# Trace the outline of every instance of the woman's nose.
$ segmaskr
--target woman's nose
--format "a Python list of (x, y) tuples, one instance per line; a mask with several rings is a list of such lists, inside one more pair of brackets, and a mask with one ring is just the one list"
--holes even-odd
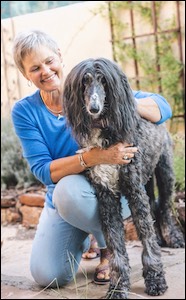
[(42, 72), (43, 74), (47, 74), (51, 71), (50, 70), (49, 66), (45, 65), (43, 65), (42, 68)]

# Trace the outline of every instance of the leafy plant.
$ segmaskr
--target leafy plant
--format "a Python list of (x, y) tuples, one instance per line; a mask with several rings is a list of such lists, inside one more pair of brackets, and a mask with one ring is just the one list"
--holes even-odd
[(175, 187), (176, 191), (185, 191), (185, 139), (184, 135), (176, 134), (171, 137), (173, 137), (174, 147), (174, 166), (175, 178), (176, 182), (175, 183)]
[[(182, 83), (184, 65), (177, 56), (178, 56), (175, 50), (177, 46), (178, 36), (179, 32), (175, 28), (177, 27), (175, 17), (174, 15), (168, 18), (160, 19), (161, 11), (165, 9), (166, 1), (154, 1), (154, 8), (156, 12), (157, 28), (158, 35), (149, 34), (146, 37), (135, 39), (135, 21), (133, 21), (134, 25), (133, 27), (131, 23), (124, 17), (126, 13), (129, 15), (133, 12), (133, 18), (137, 18), (140, 17), (143, 21), (143, 26), (146, 25), (151, 28), (153, 33), (155, 18), (152, 12), (152, 1), (108, 1), (108, 12), (111, 29), (112, 39), (113, 58), (125, 69), (127, 66), (135, 64), (138, 68), (138, 78), (129, 78), (129, 80), (133, 89), (139, 89), (154, 92), (154, 91), (161, 92), (171, 105), (173, 112), (173, 118), (171, 118), (171, 127), (175, 116), (181, 116), (183, 123), (184, 119), (184, 93), (181, 81)], [(125, 39), (125, 30), (132, 33)], [(99, 10), (103, 11), (103, 7)]]
[(37, 185), (41, 184), (32, 174), (26, 161), (22, 155), (22, 150), (18, 139), (14, 131), (11, 121), (8, 119), (2, 119), (1, 122), (1, 190), (7, 189), (11, 187), (17, 187), (17, 188), (21, 187), (26, 188), (34, 184)]

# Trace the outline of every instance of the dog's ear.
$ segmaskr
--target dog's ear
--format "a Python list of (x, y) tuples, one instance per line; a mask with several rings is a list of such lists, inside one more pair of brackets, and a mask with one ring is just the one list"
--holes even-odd
[(108, 66), (108, 76), (105, 77), (107, 81), (106, 97), (108, 104), (110, 117), (109, 119), (113, 124), (117, 131), (122, 135), (124, 140), (128, 140), (129, 135), (131, 137), (135, 131), (138, 121), (138, 114), (136, 108), (136, 103), (126, 75), (124, 73), (119, 67), (116, 63), (109, 62), (107, 68)]
[[(121, 126), (123, 126), (122, 130), (125, 134), (126, 139), (128, 140), (127, 136), (131, 137), (135, 137), (136, 135), (136, 130), (138, 125), (139, 119), (139, 115), (136, 108), (136, 103), (129, 83), (126, 75), (122, 72), (120, 76), (121, 81), (119, 86), (120, 92), (119, 91), (120, 97), (121, 117), (123, 121), (122, 122)], [(133, 141), (129, 141), (135, 143), (134, 139)]]

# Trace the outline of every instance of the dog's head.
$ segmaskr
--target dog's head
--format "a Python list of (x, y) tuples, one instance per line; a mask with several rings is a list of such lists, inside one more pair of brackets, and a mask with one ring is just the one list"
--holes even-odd
[(121, 135), (123, 139), (127, 140), (129, 136), (136, 127), (137, 114), (136, 111), (134, 98), (126, 76), (116, 63), (104, 58), (99, 58), (97, 59), (88, 59), (81, 62), (73, 68), (67, 76), (64, 85), (63, 102), (64, 112), (71, 127), (76, 137), (81, 136), (85, 137), (91, 133), (92, 128), (96, 127), (105, 128), (105, 127), (112, 128)]

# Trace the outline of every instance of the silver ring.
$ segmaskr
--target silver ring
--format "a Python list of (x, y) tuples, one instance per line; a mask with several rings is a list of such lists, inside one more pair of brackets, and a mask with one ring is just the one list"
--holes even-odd
[(123, 159), (126, 160), (128, 160), (128, 156), (126, 155), (124, 155)]

